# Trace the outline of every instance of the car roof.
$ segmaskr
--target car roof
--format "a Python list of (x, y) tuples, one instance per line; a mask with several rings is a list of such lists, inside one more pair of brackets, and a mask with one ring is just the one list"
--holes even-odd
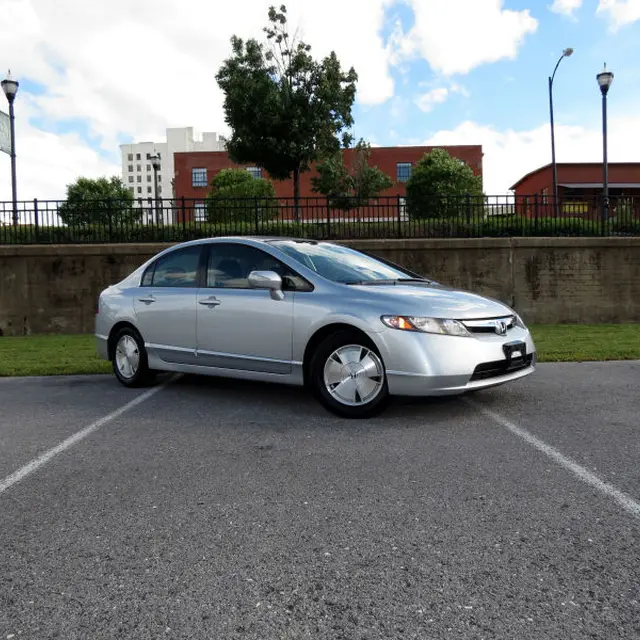
[(302, 238), (298, 237), (276, 236), (215, 236), (211, 237), (201, 238), (178, 243), (171, 248), (195, 245), (212, 242), (226, 242), (230, 241), (237, 242), (248, 242), (263, 244), (270, 244), (276, 242), (281, 242), (286, 241), (298, 243), (307, 243), (316, 244), (321, 241), (313, 239)]

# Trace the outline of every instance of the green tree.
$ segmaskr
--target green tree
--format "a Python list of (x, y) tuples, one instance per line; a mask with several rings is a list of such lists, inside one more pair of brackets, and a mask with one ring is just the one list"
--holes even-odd
[(254, 178), (246, 169), (226, 169), (219, 172), (211, 182), (212, 189), (206, 197), (207, 217), (210, 222), (250, 221), (270, 219), (276, 217), (278, 213), (278, 206), (275, 197), (275, 190), (271, 181), (261, 178)]
[(237, 163), (253, 163), (266, 169), (273, 178), (279, 180), (293, 178), (293, 192), (297, 219), (300, 174), (308, 170), (318, 158), (350, 145), (351, 137), (347, 130), (353, 125), (352, 106), (355, 98), (357, 75), (353, 67), (345, 74), (334, 51), (320, 62), (313, 59), (310, 45), (289, 36), (286, 6), (281, 4), (279, 11), (272, 5), (268, 13), (269, 26), (264, 28), (267, 38), (266, 44), (253, 39), (245, 41), (234, 35), (231, 40), (232, 54), (219, 69), (216, 79), (225, 96), (224, 105), (225, 119), (232, 132), (226, 146), (230, 156)]
[(476, 204), (483, 195), (481, 177), (474, 175), (473, 171), (469, 165), (453, 157), (445, 149), (437, 148), (423, 157), (415, 166), (406, 187), (407, 208), (410, 218), (429, 218), (454, 217), (465, 211), (466, 199), (462, 196), (471, 196)]
[(315, 192), (325, 195), (329, 201), (329, 207), (346, 210), (359, 207), (367, 204), (369, 200), (378, 196), (380, 192), (393, 186), (391, 178), (377, 167), (369, 165), (371, 153), (371, 146), (361, 139), (356, 146), (353, 160), (350, 167), (345, 166), (342, 151), (335, 152), (318, 164), (316, 168), (318, 175), (311, 178), (312, 187)]
[(114, 176), (109, 178), (105, 177), (95, 179), (80, 177), (74, 183), (67, 185), (65, 202), (58, 208), (58, 215), (64, 224), (75, 226), (92, 224), (111, 225), (131, 224), (140, 221), (141, 211), (133, 207), (133, 196), (119, 177)]

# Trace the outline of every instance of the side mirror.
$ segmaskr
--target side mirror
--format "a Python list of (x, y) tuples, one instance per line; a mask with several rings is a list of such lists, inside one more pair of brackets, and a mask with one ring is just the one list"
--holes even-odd
[(250, 288), (255, 289), (265, 289), (271, 291), (271, 297), (276, 300), (280, 300), (284, 298), (282, 277), (273, 271), (253, 271), (249, 274), (248, 281)]

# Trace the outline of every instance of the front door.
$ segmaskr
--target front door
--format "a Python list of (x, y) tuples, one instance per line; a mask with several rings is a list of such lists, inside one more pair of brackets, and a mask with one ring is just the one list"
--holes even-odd
[(142, 284), (135, 292), (134, 305), (138, 328), (149, 350), (166, 362), (182, 364), (196, 364), (196, 319), (198, 270), (202, 247), (198, 245), (176, 250), (159, 258), (148, 268), (143, 277)]
[(205, 285), (197, 291), (197, 358), (199, 364), (217, 368), (281, 374), (291, 373), (292, 367), (292, 340), (294, 291), (285, 291), (283, 300), (274, 299), (269, 291), (249, 289), (248, 274), (254, 270), (277, 270), (282, 263), (260, 249), (239, 243), (210, 243)]

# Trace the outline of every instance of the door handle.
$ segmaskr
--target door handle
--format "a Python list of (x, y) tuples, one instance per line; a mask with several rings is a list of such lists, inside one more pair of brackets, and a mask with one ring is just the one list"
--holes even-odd
[(139, 298), (139, 301), (144, 303), (148, 304), (152, 303), (156, 301), (155, 297), (151, 296), (149, 296), (145, 297)]
[(221, 303), (218, 299), (214, 297), (210, 297), (210, 298), (199, 300), (198, 303), (205, 306), (212, 307), (220, 305)]

